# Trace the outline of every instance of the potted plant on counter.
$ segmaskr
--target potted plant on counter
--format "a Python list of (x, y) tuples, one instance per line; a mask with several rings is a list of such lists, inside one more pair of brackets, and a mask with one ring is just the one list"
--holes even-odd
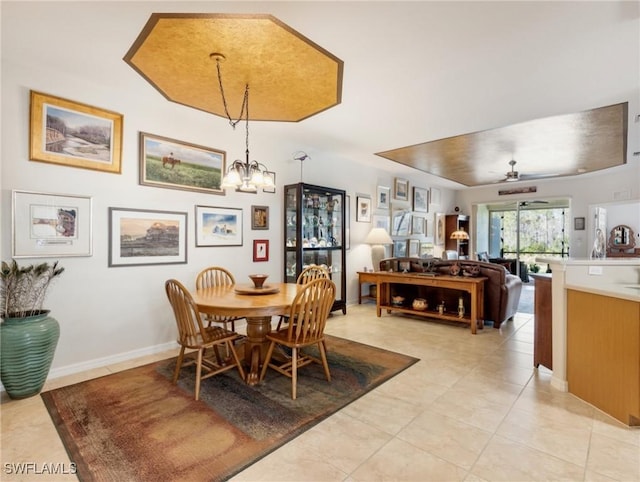
[(14, 259), (9, 263), (2, 261), (0, 268), (0, 316), (3, 320), (0, 324), (0, 379), (9, 396), (14, 399), (26, 398), (37, 394), (41, 391), (49, 372), (59, 337), (60, 330), (57, 320), (49, 316), (49, 310), (42, 308), (45, 297), (52, 281), (65, 270), (57, 262), (36, 264), (20, 267)]

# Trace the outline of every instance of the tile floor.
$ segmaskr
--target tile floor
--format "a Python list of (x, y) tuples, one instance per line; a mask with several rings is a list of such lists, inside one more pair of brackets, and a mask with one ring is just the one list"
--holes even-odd
[[(499, 330), (487, 327), (474, 337), (467, 328), (387, 315), (377, 319), (374, 304), (348, 306), (348, 316), (338, 313), (329, 319), (327, 333), (415, 356), (421, 361), (234, 477), (233, 481), (373, 481), (377, 480), (428, 481), (640, 481), (640, 429), (631, 429), (571, 395), (550, 388), (550, 371), (532, 368), (533, 315), (519, 314)], [(20, 401), (2, 400), (0, 480), (46, 481), (77, 480), (73, 475), (21, 475), (9, 473), (17, 462), (71, 463), (39, 396)], [(46, 390), (164, 358), (171, 352), (49, 381)]]

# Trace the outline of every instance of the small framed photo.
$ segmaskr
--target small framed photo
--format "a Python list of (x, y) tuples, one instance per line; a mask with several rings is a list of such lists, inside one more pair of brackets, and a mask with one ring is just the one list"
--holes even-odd
[(412, 205), (413, 211), (417, 212), (421, 212), (425, 213), (428, 212), (428, 200), (429, 192), (427, 189), (418, 187), (413, 187), (413, 199)]
[(389, 229), (390, 223), (390, 219), (388, 215), (373, 215), (373, 228), (382, 228), (386, 230), (384, 231), (390, 232)]
[(141, 132), (139, 141), (140, 185), (183, 190), (225, 195), (224, 189), (220, 186), (226, 169), (226, 155), (224, 151)]
[(121, 171), (123, 115), (114, 112), (39, 92), (30, 91), (30, 135), (29, 154), (30, 160), (119, 174)]
[(394, 240), (393, 245), (393, 257), (402, 257), (406, 256), (407, 248), (407, 240)]
[(269, 261), (269, 240), (262, 239), (258, 240), (253, 240), (253, 261), (258, 262)]
[(574, 220), (574, 230), (585, 230), (585, 217), (575, 217)]
[(224, 246), (242, 246), (243, 240), (242, 225), (243, 227), (242, 209), (232, 208), (196, 205), (195, 209), (196, 221), (196, 246), (201, 247)]
[(270, 187), (265, 187), (263, 188), (263, 192), (268, 193), (275, 193), (276, 191), (276, 173), (272, 171), (265, 171), (265, 177), (270, 177), (272, 181), (272, 186)]
[(187, 212), (177, 212), (109, 207), (109, 252), (108, 267), (174, 264), (187, 264)]
[(411, 230), (411, 234), (416, 235), (424, 235), (425, 233), (425, 218), (418, 216), (413, 215), (412, 218)]
[(428, 257), (433, 256), (434, 252), (434, 247), (433, 243), (425, 242), (421, 242), (420, 245), (419, 257), (424, 258)]
[(16, 258), (37, 257), (92, 256), (92, 197), (21, 191), (14, 189), (13, 194), (12, 231), (12, 256)]
[(253, 205), (251, 208), (251, 230), (269, 230), (269, 206), (257, 206)]
[(419, 257), (420, 253), (420, 241), (417, 239), (409, 239), (407, 242), (407, 248), (408, 256), (413, 257)]
[(389, 209), (390, 205), (390, 188), (383, 186), (377, 186), (377, 194), (376, 207), (379, 209)]
[(357, 209), (356, 214), (356, 222), (364, 222), (371, 223), (371, 197), (363, 195), (357, 195), (356, 198)]
[(405, 179), (395, 178), (394, 187), (394, 198), (397, 200), (408, 201), (409, 185), (409, 181)]

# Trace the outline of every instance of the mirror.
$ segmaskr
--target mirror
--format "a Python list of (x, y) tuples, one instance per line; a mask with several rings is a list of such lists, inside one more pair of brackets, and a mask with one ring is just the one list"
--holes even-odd
[(611, 230), (608, 245), (608, 256), (625, 255), (633, 255), (633, 251), (627, 254), (628, 250), (633, 250), (635, 246), (634, 232), (628, 225), (617, 225)]

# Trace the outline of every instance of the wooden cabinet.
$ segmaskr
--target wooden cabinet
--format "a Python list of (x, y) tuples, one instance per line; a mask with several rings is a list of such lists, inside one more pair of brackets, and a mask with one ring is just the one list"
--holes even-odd
[(336, 299), (331, 311), (340, 309), (346, 315), (346, 271), (345, 267), (346, 255), (344, 242), (345, 238), (345, 191), (302, 183), (285, 186), (284, 191), (285, 212), (284, 227), (285, 244), (284, 249), (284, 280), (289, 283), (295, 283), (302, 270), (312, 264), (319, 265), (327, 269), (336, 287)]
[(458, 230), (463, 230), (469, 233), (469, 217), (465, 215), (452, 214), (454, 215), (446, 215), (445, 220), (445, 249), (456, 251), (458, 254), (459, 259), (469, 259), (469, 240), (460, 240), (450, 239), (451, 233)]
[(570, 392), (628, 425), (640, 425), (640, 302), (569, 289), (567, 293), (567, 379)]
[(552, 360), (552, 305), (551, 274), (529, 274), (535, 281), (534, 304), (534, 366), (543, 365), (549, 369), (553, 369)]

